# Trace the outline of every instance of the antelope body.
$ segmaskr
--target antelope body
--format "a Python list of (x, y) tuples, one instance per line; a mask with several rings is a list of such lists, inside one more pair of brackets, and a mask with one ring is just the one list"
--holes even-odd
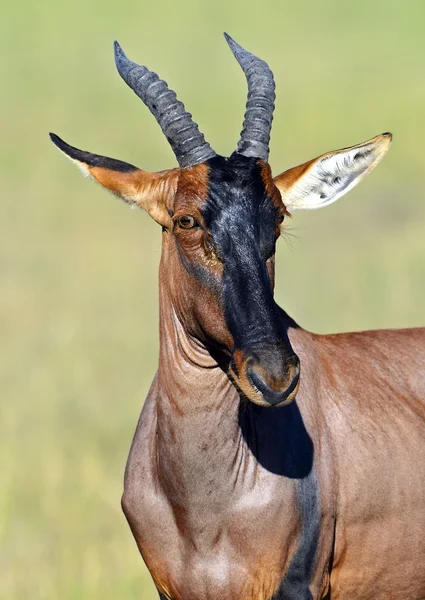
[(243, 131), (236, 151), (228, 159), (215, 154), (174, 94), (154, 73), (129, 61), (117, 44), (115, 50), (118, 72), (153, 112), (172, 146), (181, 167), (153, 175), (128, 164), (73, 148), (52, 133), (52, 141), (93, 179), (128, 202), (141, 206), (162, 226), (163, 247), (160, 268), (160, 365), (141, 414), (126, 468), (123, 508), (137, 543), (161, 597), (173, 600), (352, 600), (425, 599), (425, 329), (393, 330), (321, 336), (302, 329), (276, 304), (273, 297), (275, 244), (286, 216), (298, 209), (318, 208), (335, 201), (355, 185), (380, 161), (390, 146), (391, 134), (382, 134), (365, 143), (326, 154), (273, 178), (267, 162), (274, 100), (273, 75), (265, 62), (248, 53), (227, 36), (228, 43), (247, 77), (249, 91)]

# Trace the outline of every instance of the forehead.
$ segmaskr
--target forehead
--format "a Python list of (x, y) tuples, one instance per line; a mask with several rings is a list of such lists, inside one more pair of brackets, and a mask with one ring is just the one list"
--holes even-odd
[(208, 161), (181, 172), (179, 183), (174, 205), (174, 212), (199, 211), (203, 217), (206, 226), (211, 227), (225, 216), (234, 219), (241, 215), (246, 221), (250, 216), (258, 218), (260, 211), (263, 220), (269, 216), (274, 218), (277, 211), (284, 210), (279, 191), (274, 184), (269, 165), (260, 160), (235, 154), (228, 159), (218, 156)]

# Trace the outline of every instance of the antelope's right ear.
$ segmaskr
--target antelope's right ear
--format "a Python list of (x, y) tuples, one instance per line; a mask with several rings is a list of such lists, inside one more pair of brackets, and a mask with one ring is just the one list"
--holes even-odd
[(130, 204), (135, 204), (147, 211), (154, 220), (165, 227), (170, 227), (171, 221), (167, 208), (167, 200), (174, 197), (177, 187), (179, 170), (175, 169), (158, 173), (152, 173), (141, 170), (125, 162), (83, 151), (69, 145), (56, 135), (50, 132), (51, 141), (70, 159), (77, 165), (84, 175), (94, 179), (101, 185)]

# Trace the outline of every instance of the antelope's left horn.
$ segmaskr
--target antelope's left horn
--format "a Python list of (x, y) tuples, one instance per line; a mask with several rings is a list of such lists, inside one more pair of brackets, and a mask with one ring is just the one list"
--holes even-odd
[(174, 91), (170, 90), (165, 82), (159, 79), (158, 75), (145, 67), (132, 62), (128, 59), (119, 44), (115, 41), (115, 61), (119, 74), (131, 89), (139, 96), (155, 117), (162, 130), (169, 142), (181, 167), (188, 167), (205, 161), (215, 156), (215, 152), (205, 140), (204, 135), (200, 132), (197, 124), (193, 121), (190, 113), (186, 112), (184, 105), (178, 100)]
[(248, 157), (256, 157), (267, 161), (269, 154), (269, 145), (271, 128), (273, 117), (275, 94), (275, 86), (273, 74), (266, 62), (258, 58), (244, 49), (225, 33), (226, 40), (235, 57), (245, 74), (248, 85), (248, 94), (242, 132), (237, 147), (237, 152)]

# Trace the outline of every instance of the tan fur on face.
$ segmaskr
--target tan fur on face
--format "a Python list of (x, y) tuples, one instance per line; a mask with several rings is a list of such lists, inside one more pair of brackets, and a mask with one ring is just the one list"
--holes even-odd
[(209, 168), (204, 162), (187, 169), (180, 169), (179, 174), (178, 185), (174, 197), (170, 197), (166, 207), (176, 215), (183, 216), (187, 214), (192, 215), (199, 212), (202, 205), (205, 201), (208, 194), (209, 172)]
[(215, 247), (211, 236), (206, 229), (202, 214), (202, 208), (208, 196), (209, 178), (209, 168), (206, 164), (202, 163), (190, 168), (181, 170), (176, 194), (169, 204), (168, 209), (175, 223), (183, 216), (192, 216), (202, 225), (202, 229), (194, 230), (182, 230), (175, 226), (175, 232), (178, 237), (180, 246), (189, 259), (200, 262), (208, 270), (214, 272), (217, 276), (221, 276), (223, 266), (216, 253)]

